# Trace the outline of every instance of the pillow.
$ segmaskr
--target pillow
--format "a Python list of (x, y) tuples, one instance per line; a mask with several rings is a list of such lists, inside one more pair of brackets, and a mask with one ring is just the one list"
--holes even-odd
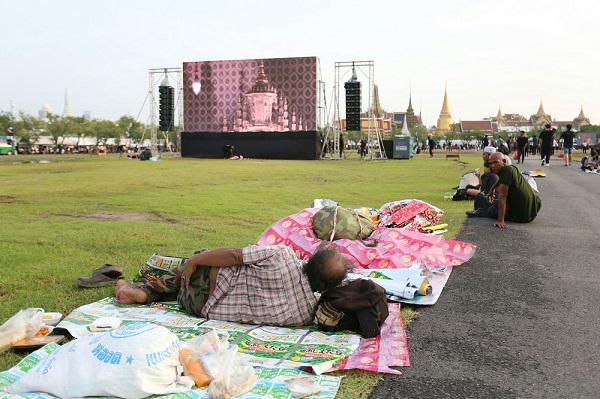
[(164, 327), (150, 323), (135, 323), (123, 326), (111, 332), (101, 333), (74, 340), (62, 346), (42, 360), (14, 383), (5, 389), (10, 393), (45, 392), (63, 398), (71, 398), (89, 396), (112, 396), (135, 399), (142, 398), (155, 394), (177, 393), (189, 390), (193, 385), (191, 378), (182, 376), (182, 367), (179, 360), (179, 350), (181, 342), (173, 333)]

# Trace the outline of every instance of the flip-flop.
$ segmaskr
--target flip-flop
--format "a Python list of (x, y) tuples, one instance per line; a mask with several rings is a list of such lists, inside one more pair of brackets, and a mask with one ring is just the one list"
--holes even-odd
[(89, 277), (78, 277), (77, 282), (78, 286), (85, 288), (92, 288), (108, 286), (116, 284), (117, 278), (112, 278), (107, 276), (103, 274), (96, 274)]
[(123, 267), (109, 264), (105, 264), (99, 268), (95, 269), (92, 273), (92, 276), (99, 274), (101, 274), (107, 277), (115, 279), (119, 277), (123, 274)]

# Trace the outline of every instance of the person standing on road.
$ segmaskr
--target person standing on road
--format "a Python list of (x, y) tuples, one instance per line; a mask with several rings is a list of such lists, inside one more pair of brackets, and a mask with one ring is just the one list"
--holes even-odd
[(428, 144), (430, 157), (432, 158), (434, 157), (433, 152), (434, 147), (435, 149), (436, 143), (433, 139), (431, 135), (428, 135)]
[(563, 141), (563, 150), (565, 164), (563, 166), (567, 166), (571, 165), (572, 159), (572, 155), (573, 143), (575, 134), (572, 130), (572, 125), (567, 123), (566, 127), (566, 131), (563, 132), (560, 137)]
[(542, 160), (541, 165), (544, 166), (544, 165), (549, 166), (550, 156), (553, 148), (554, 138), (553, 139), (554, 132), (552, 128), (551, 124), (546, 124), (544, 129), (539, 135), (539, 144), (540, 148), (541, 160)]
[(517, 153), (518, 157), (517, 164), (522, 163), (524, 162), (525, 154), (527, 153), (528, 141), (529, 140), (525, 134), (525, 133), (522, 129), (520, 132), (520, 136), (516, 139)]
[(536, 136), (534, 134), (531, 139), (531, 147), (530, 149), (531, 155), (536, 155), (538, 151), (538, 140)]
[[(514, 222), (527, 223), (533, 221), (541, 208), (541, 199), (536, 194), (531, 186), (516, 167), (507, 165), (503, 154), (499, 153), (494, 153), (489, 157), (489, 162), (492, 172), (498, 175), (498, 181), (490, 190), (488, 194), (488, 202), (492, 204), (487, 213), (487, 217), (497, 217), (494, 227), (504, 228), (508, 227), (504, 221), (509, 220)], [(497, 190), (498, 196), (497, 202), (494, 199), (494, 194)]]

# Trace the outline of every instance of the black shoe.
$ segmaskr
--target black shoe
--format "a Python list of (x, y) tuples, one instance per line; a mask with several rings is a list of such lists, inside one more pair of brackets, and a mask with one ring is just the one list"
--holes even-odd
[(121, 278), (123, 273), (123, 269), (121, 266), (117, 266), (109, 264), (104, 264), (104, 265), (96, 269), (92, 272), (92, 276), (88, 277), (79, 277), (77, 280), (77, 284), (81, 287), (87, 288), (102, 287), (111, 285), (115, 285), (117, 279)]
[(115, 279), (121, 276), (122, 276), (123, 272), (124, 272), (123, 267), (109, 264), (104, 264), (104, 265), (96, 269), (92, 272), (92, 276), (100, 274), (106, 276), (110, 278), (115, 278)]
[(471, 211), (467, 211), (466, 214), (469, 217), (484, 217), (487, 215), (487, 211), (486, 210), (482, 208), (478, 208), (477, 210)]

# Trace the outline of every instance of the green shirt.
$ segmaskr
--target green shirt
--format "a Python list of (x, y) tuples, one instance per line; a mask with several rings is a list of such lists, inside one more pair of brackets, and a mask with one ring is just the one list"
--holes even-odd
[(529, 222), (535, 219), (541, 207), (541, 201), (534, 191), (531, 186), (516, 167), (512, 166), (504, 166), (498, 173), (499, 179), (499, 183), (508, 186), (507, 205), (507, 210), (512, 220), (516, 222)]

